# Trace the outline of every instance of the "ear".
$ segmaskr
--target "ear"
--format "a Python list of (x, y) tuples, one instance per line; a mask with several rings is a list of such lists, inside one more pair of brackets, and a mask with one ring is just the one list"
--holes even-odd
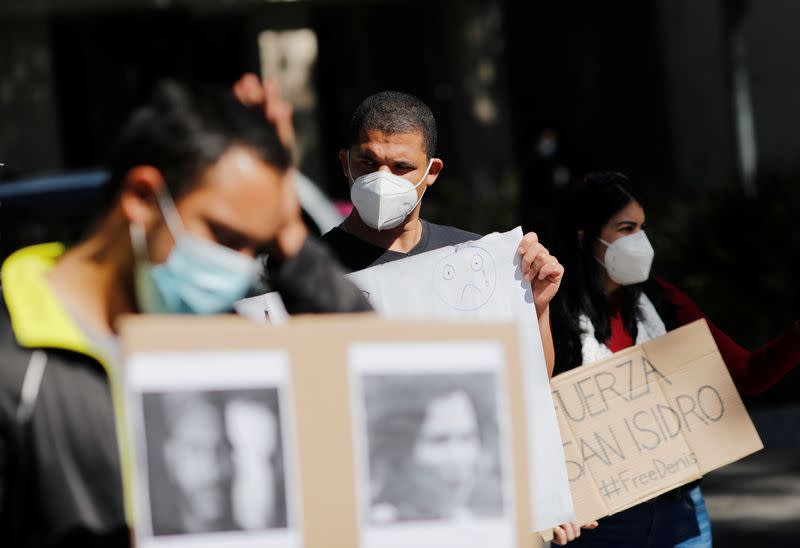
[(163, 191), (165, 183), (159, 170), (151, 166), (136, 166), (128, 171), (123, 181), (119, 204), (126, 219), (130, 223), (140, 223), (146, 226), (151, 226), (161, 215), (158, 205), (157, 198), (158, 193)]
[(348, 185), (351, 183), (350, 178), (348, 174), (348, 163), (349, 165), (348, 150), (350, 149), (345, 148), (339, 149), (339, 156), (340, 162), (342, 166), (343, 174), (348, 181)]
[(431, 164), (429, 172), (426, 178), (426, 186), (431, 186), (435, 182), (442, 170), (444, 165), (443, 161), (439, 158), (433, 158)]

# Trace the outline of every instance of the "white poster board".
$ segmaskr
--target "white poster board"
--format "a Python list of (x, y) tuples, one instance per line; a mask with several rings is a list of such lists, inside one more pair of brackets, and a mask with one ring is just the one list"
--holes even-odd
[(562, 445), (549, 382), (531, 286), (522, 276), (518, 247), (523, 235), (522, 228), (518, 228), (504, 233), (493, 233), (475, 241), (447, 247), (351, 273), (347, 276), (359, 286), (378, 313), (386, 317), (400, 319), (423, 318), (438, 318), (491, 321), (515, 321), (519, 328), (528, 420), (529, 484), (533, 531), (544, 531), (575, 518)]

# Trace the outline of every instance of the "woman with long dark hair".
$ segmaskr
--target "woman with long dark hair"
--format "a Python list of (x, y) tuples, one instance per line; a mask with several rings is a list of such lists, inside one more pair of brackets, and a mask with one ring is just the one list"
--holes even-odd
[[(565, 268), (564, 279), (551, 307), (556, 374), (596, 361), (633, 345), (640, 344), (706, 316), (682, 290), (649, 273), (655, 252), (645, 234), (645, 199), (627, 176), (617, 172), (589, 173), (572, 188), (557, 217), (553, 251)], [(711, 547), (711, 528), (698, 480), (601, 520), (598, 528), (583, 532), (571, 546), (613, 547)], [(800, 362), (800, 326), (796, 320), (783, 334), (754, 352), (747, 351), (709, 321), (710, 330), (738, 389), (744, 395), (762, 394)]]

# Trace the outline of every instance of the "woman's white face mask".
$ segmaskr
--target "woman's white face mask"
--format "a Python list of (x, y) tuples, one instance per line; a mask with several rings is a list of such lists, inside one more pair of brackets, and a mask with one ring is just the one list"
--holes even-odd
[(418, 184), (414, 184), (402, 177), (386, 171), (375, 171), (353, 179), (350, 169), (350, 155), (348, 150), (348, 176), (353, 183), (350, 192), (351, 200), (364, 223), (376, 230), (385, 230), (394, 228), (400, 225), (416, 207), (421, 200), (421, 196), (417, 197), (417, 189), (425, 180), (432, 165), (432, 158)]
[(644, 231), (639, 231), (633, 234), (621, 237), (610, 243), (600, 238), (597, 239), (607, 247), (603, 263), (597, 260), (604, 266), (611, 280), (621, 285), (630, 285), (643, 282), (648, 279), (654, 256), (654, 250)]

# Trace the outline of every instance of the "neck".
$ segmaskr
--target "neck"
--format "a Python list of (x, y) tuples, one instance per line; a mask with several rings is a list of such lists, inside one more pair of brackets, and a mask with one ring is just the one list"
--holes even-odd
[(127, 224), (120, 216), (112, 214), (88, 238), (70, 249), (63, 255), (49, 275), (49, 282), (70, 313), (75, 314), (80, 322), (89, 328), (104, 333), (113, 333), (115, 321), (119, 316), (136, 311), (133, 287), (133, 264)]
[(404, 223), (395, 228), (381, 231), (376, 230), (366, 225), (355, 210), (344, 221), (342, 226), (347, 232), (360, 239), (378, 247), (401, 253), (407, 253), (418, 244), (422, 236), (422, 225), (419, 219), (418, 209), (411, 213)]
[(603, 292), (607, 298), (610, 298), (618, 289), (622, 287), (621, 285), (611, 279), (606, 270), (604, 264), (603, 266), (601, 262), (600, 268), (597, 270), (601, 278), (600, 283)]

